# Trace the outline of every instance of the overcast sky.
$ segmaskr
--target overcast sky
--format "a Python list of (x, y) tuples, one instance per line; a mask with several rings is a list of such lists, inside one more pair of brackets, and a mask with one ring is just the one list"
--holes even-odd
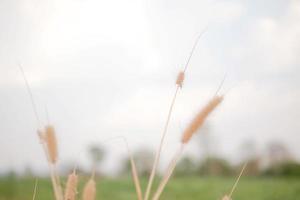
[[(89, 167), (85, 151), (86, 145), (95, 142), (103, 142), (108, 152), (106, 166), (107, 171), (126, 154), (125, 149), (120, 141), (106, 141), (110, 138), (121, 135), (125, 136), (134, 150), (143, 147), (153, 148), (157, 146), (174, 90), (177, 73), (183, 68), (195, 40), (199, 33), (208, 26), (195, 51), (187, 71), (184, 87), (179, 93), (166, 142), (163, 158), (164, 162), (170, 158), (180, 139), (181, 132), (193, 116), (207, 101), (214, 93), (226, 72), (227, 76), (221, 93), (228, 91), (221, 106), (210, 118), (208, 122), (215, 145), (214, 151), (232, 160), (238, 159), (238, 151), (245, 140), (253, 140), (257, 145), (258, 152), (264, 150), (270, 141), (280, 141), (287, 145), (292, 153), (299, 159), (300, 125), (300, 93), (299, 89), (300, 77), (300, 0), (245, 0), (241, 1), (201, 0), (113, 0), (109, 1), (89, 0), (0, 0), (0, 171), (15, 170), (22, 171), (27, 166), (41, 171), (47, 167), (43, 153), (36, 134), (37, 125), (28, 94), (18, 66), (21, 63), (29, 80), (38, 109), (40, 118), (46, 123), (46, 106), (48, 109), (50, 120), (56, 127), (59, 141), (61, 165), (75, 160), (83, 163)], [(199, 142), (192, 142), (186, 151), (197, 156)]]

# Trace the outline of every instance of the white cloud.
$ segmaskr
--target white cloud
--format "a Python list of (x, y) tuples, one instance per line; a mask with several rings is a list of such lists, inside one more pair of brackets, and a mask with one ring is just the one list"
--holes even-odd
[(211, 11), (211, 16), (213, 21), (217, 22), (221, 22), (225, 25), (226, 24), (231, 23), (240, 19), (245, 12), (245, 9), (242, 4), (235, 2), (234, 3), (232, 2), (218, 1), (213, 7)]
[(300, 12), (295, 12), (299, 6), (299, 2), (292, 1), (287, 10), (287, 12), (279, 17), (262, 17), (257, 19), (256, 24), (253, 25), (252, 30), (252, 34), (253, 38), (251, 40), (252, 43), (251, 48), (251, 55), (257, 58), (252, 60), (260, 60), (259, 65), (267, 70), (267, 72), (277, 72), (275, 73), (285, 72), (293, 70), (296, 66), (300, 64), (299, 54), (300, 40)]

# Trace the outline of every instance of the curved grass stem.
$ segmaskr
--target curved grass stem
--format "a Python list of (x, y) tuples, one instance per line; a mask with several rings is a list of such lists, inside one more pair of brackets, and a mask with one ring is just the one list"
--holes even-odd
[(161, 153), (165, 138), (168, 128), (171, 117), (171, 116), (178, 92), (180, 87), (178, 86), (177, 85), (175, 93), (172, 100), (168, 113), (166, 123), (164, 127), (158, 150), (157, 151), (155, 155), (155, 159), (153, 165), (150, 176), (146, 191), (145, 195), (144, 200), (148, 200), (150, 195), (151, 189), (154, 179), (155, 175), (159, 162)]
[(157, 190), (154, 195), (153, 199), (151, 200), (158, 200), (164, 189), (173, 173), (177, 163), (184, 149), (185, 144), (181, 144), (180, 148), (179, 149), (174, 156), (169, 165), (167, 169), (166, 173), (163, 178), (159, 185), (159, 186)]

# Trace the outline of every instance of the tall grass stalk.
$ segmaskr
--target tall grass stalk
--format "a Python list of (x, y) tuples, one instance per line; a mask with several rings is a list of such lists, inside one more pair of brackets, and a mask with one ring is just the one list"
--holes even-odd
[(20, 70), (22, 74), (23, 79), (26, 86), (27, 91), (30, 98), (30, 100), (34, 114), (37, 122), (37, 126), (38, 128), (42, 127), (41, 121), (39, 117), (36, 104), (34, 100), (33, 94), (28, 80), (25, 73), (23, 68), (21, 64), (18, 64)]
[(183, 151), (185, 146), (190, 140), (199, 128), (200, 129), (206, 119), (211, 112), (222, 102), (223, 98), (223, 96), (214, 96), (207, 104), (195, 117), (187, 127), (183, 133), (182, 139), (181, 141), (181, 145), (179, 149), (174, 156), (170, 163), (168, 168), (159, 185), (157, 190), (154, 195), (153, 200), (158, 200), (164, 189), (170, 178)]
[(52, 186), (54, 191), (55, 199), (58, 200), (63, 200), (62, 191), (60, 191), (57, 181), (56, 174), (55, 166), (51, 164), (49, 164), (50, 170), (50, 179), (51, 177)]
[(35, 182), (33, 194), (32, 200), (35, 200), (36, 196), (38, 183), (38, 179), (36, 179)]
[(48, 161), (49, 169), (50, 167), (51, 179), (52, 183), (55, 197), (56, 200), (63, 200), (62, 189), (60, 184), (59, 177), (55, 169), (55, 166), (57, 157), (56, 140), (54, 130), (53, 131), (51, 130), (52, 133), (47, 134), (47, 132), (49, 133), (49, 130), (47, 131), (47, 125), (44, 131), (40, 131), (43, 127), (37, 111), (37, 108), (33, 95), (29, 82), (23, 69), (21, 64), (18, 64), (19, 68), (22, 74), (26, 87), (32, 106), (37, 122), (37, 126), (38, 134)]
[(206, 30), (205, 28), (205, 30), (201, 32), (199, 36), (197, 38), (193, 46), (187, 61), (184, 67), (183, 71), (179, 72), (176, 82), (176, 88), (169, 109), (166, 121), (163, 130), (158, 149), (155, 154), (155, 157), (152, 169), (150, 175), (145, 194), (144, 200), (148, 200), (150, 195), (152, 186), (156, 172), (160, 159), (161, 153), (165, 139), (168, 129), (170, 120), (177, 96), (179, 89), (182, 88), (183, 83), (186, 71), (192, 56), (201, 37)]
[(75, 171), (75, 169), (68, 177), (67, 184), (66, 184), (64, 200), (75, 200), (76, 198), (77, 192), (78, 176)]
[(84, 187), (82, 195), (82, 200), (95, 200), (96, 198), (96, 184), (94, 179), (94, 175), (92, 175), (90, 179), (88, 181)]
[(235, 182), (228, 196), (230, 200), (232, 196), (234, 191), (235, 191), (236, 188), (240, 180), (240, 179), (242, 176), (247, 166), (248, 162), (244, 163), (244, 164)]
[(185, 144), (181, 144), (180, 148), (179, 149), (175, 154), (168, 167), (166, 171), (166, 173), (163, 178), (158, 187), (158, 188), (153, 197), (152, 200), (158, 200), (163, 191), (171, 176), (182, 153), (184, 149)]
[(127, 141), (126, 138), (122, 137), (122, 138), (124, 141), (126, 145), (127, 151), (130, 159), (131, 169), (133, 179), (137, 195), (138, 200), (143, 200), (143, 196), (140, 182), (136, 166), (135, 162)]
[(63, 200), (62, 189), (60, 185), (59, 178), (56, 177), (59, 175), (56, 175), (55, 163), (51, 163), (50, 160), (50, 158), (47, 147), (44, 140), (45, 139), (42, 133), (40, 132), (38, 132), (40, 137), (42, 146), (46, 156), (48, 165), (49, 166), (50, 176), (52, 184), (54, 195), (56, 200)]
[(171, 116), (178, 92), (180, 86), (177, 85), (174, 96), (173, 97), (170, 108), (169, 109), (166, 123), (165, 124), (160, 142), (157, 152), (156, 152), (154, 161), (150, 176), (145, 195), (144, 200), (148, 200), (150, 195), (151, 189), (154, 179), (155, 175), (159, 162), (161, 153), (165, 138), (168, 128)]

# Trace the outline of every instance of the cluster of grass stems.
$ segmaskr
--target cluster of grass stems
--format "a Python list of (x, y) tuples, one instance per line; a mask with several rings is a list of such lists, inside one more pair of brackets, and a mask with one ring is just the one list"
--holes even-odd
[[(155, 192), (151, 192), (157, 169), (159, 163), (161, 154), (165, 140), (166, 135), (168, 131), (169, 124), (171, 117), (178, 93), (182, 89), (186, 71), (191, 58), (198, 42), (203, 32), (202, 32), (197, 39), (188, 58), (187, 62), (183, 70), (179, 72), (176, 81), (176, 88), (171, 103), (158, 148), (156, 152), (153, 165), (145, 192), (145, 194), (143, 195), (135, 162), (125, 137), (124, 139), (130, 160), (132, 176), (136, 191), (137, 199), (140, 200), (149, 200), (150, 197), (153, 200), (159, 200), (164, 190), (172, 175), (177, 163), (181, 156), (185, 148), (191, 140), (193, 135), (201, 128), (210, 114), (222, 103), (224, 96), (218, 94), (219, 88), (215, 94), (197, 114), (183, 132), (179, 147), (173, 156)], [(78, 192), (77, 190), (78, 180), (78, 176), (76, 172), (76, 167), (69, 175), (64, 189), (63, 188), (58, 174), (56, 168), (58, 158), (57, 141), (54, 126), (48, 123), (47, 125), (41, 125), (41, 121), (39, 119), (37, 110), (30, 87), (23, 70), (20, 64), (21, 71), (30, 96), (31, 101), (36, 117), (38, 125), (38, 135), (48, 162), (50, 174), (55, 200), (76, 200)], [(90, 178), (86, 183), (83, 189), (81, 200), (96, 200), (96, 184), (94, 175), (94, 171)], [(245, 163), (229, 193), (223, 196), (222, 200), (230, 200), (237, 185), (247, 165)], [(37, 191), (37, 180), (36, 182), (33, 194), (33, 200), (35, 199)]]

